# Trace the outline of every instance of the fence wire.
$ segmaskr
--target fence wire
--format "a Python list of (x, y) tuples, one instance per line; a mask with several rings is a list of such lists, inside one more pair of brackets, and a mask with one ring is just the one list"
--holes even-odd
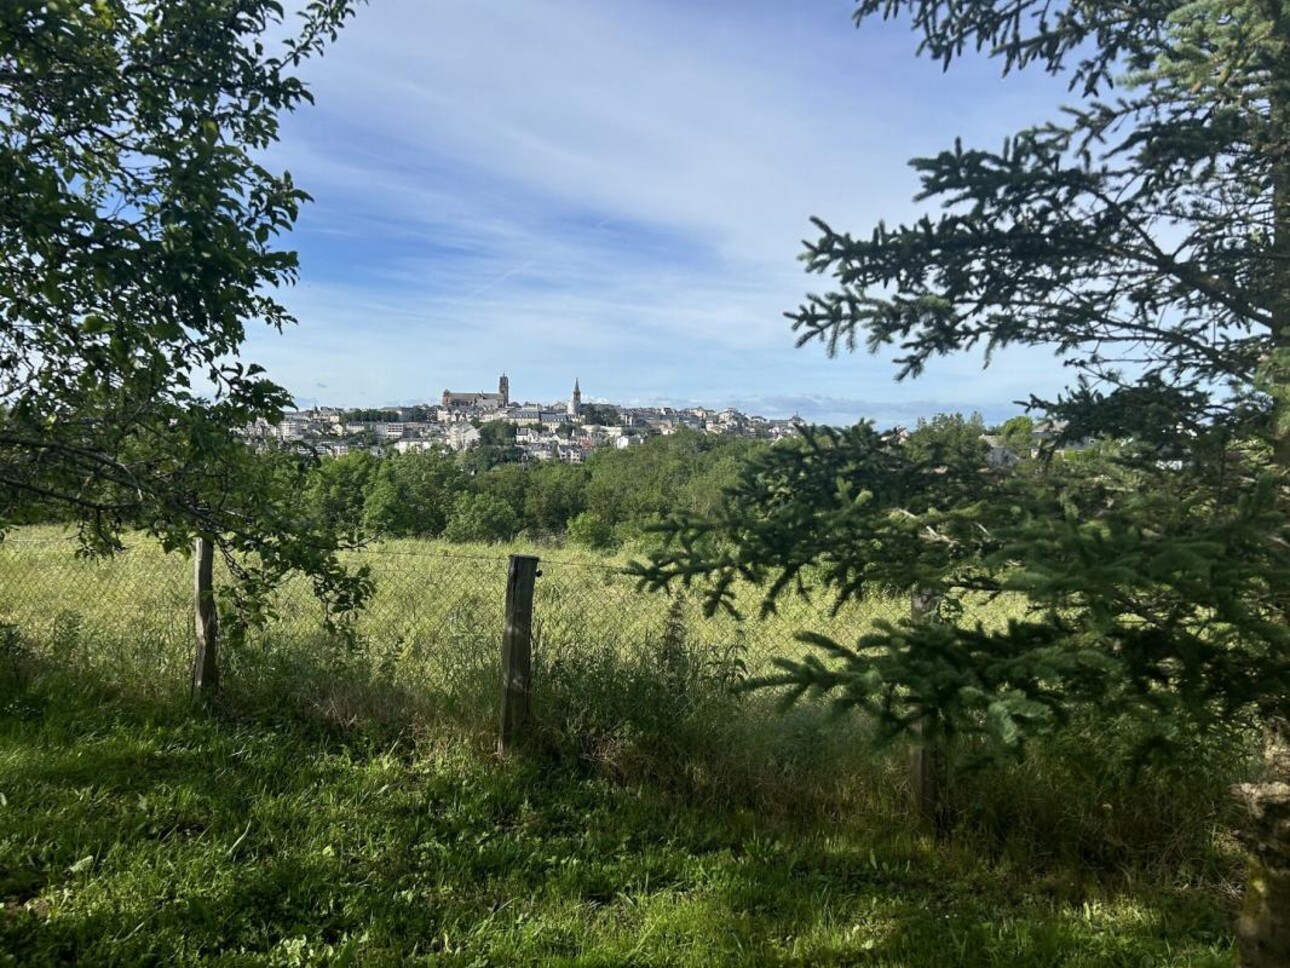
[[(908, 614), (908, 600), (890, 599), (851, 603), (834, 616), (824, 603), (786, 596), (776, 616), (756, 618), (756, 589), (749, 588), (740, 602), (743, 619), (722, 613), (705, 618), (699, 592), (653, 593), (642, 591), (620, 564), (597, 558), (578, 559), (566, 551), (542, 560), (534, 596), (533, 655), (539, 664), (615, 652), (683, 647), (691, 654), (737, 665), (749, 675), (767, 670), (773, 657), (800, 655), (804, 648), (793, 636), (808, 629), (851, 644), (879, 619), (894, 621)], [(150, 661), (158, 674), (181, 681), (189, 672), (194, 636), (193, 562), (181, 554), (164, 555), (156, 546), (140, 540), (114, 559), (78, 559), (72, 541), (14, 537), (0, 544), (0, 624), (47, 648), (71, 653), (75, 642), (92, 636), (97, 657), (117, 651)], [(401, 669), (409, 682), (435, 680), (440, 686), (496, 668), (504, 622), (508, 555), (502, 551), (480, 551), (439, 544), (400, 542), (347, 553), (348, 562), (370, 567), (376, 593), (348, 627), (347, 648), (384, 669)], [(337, 649), (336, 636), (325, 631), (323, 612), (304, 579), (294, 579), (275, 592), (268, 622), (250, 633), (248, 644), (266, 650)], [(216, 588), (229, 577), (217, 571)]]

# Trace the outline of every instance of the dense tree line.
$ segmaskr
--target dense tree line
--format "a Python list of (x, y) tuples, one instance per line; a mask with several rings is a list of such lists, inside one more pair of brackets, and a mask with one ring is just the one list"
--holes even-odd
[(744, 460), (770, 445), (763, 442), (710, 436), (688, 430), (648, 439), (643, 444), (622, 450), (598, 449), (583, 466), (554, 462), (521, 464), (514, 442), (514, 428), (504, 424), (483, 424), (480, 445), (457, 456), (444, 449), (380, 457), (362, 451), (319, 462), (311, 471), (302, 497), (308, 514), (320, 524), (353, 534), (375, 537), (442, 537), (458, 541), (505, 541), (522, 534), (532, 537), (563, 536), (592, 547), (608, 548), (642, 535), (649, 526), (678, 510), (700, 513), (711, 509), (735, 479)]
[[(480, 444), (457, 455), (446, 448), (380, 456), (365, 450), (334, 458), (316, 458), (283, 448), (259, 454), (252, 462), (269, 478), (304, 482), (286, 508), (310, 524), (356, 540), (387, 537), (443, 538), (460, 542), (503, 542), (520, 537), (565, 539), (590, 548), (609, 549), (644, 538), (653, 527), (677, 515), (703, 517), (714, 515), (746, 469), (776, 448), (789, 463), (805, 461), (803, 439), (779, 443), (713, 436), (686, 429), (621, 450), (604, 449), (593, 452), (585, 464), (575, 465), (555, 461), (524, 463), (514, 441), (516, 428), (501, 422), (482, 423)], [(987, 429), (979, 416), (963, 417), (955, 413), (921, 421), (911, 433), (893, 432), (909, 459), (934, 467), (961, 466), (984, 467), (988, 446), (982, 438)], [(15, 524), (66, 521), (62, 508), (48, 501), (27, 501), (10, 512)], [(1022, 458), (1032, 453), (1032, 422), (1021, 416), (996, 429)]]
[[(606, 549), (645, 538), (655, 526), (677, 516), (701, 518), (716, 514), (747, 470), (776, 450), (781, 462), (800, 463), (808, 460), (809, 437), (772, 444), (763, 441), (713, 436), (685, 429), (624, 449), (600, 449), (581, 465), (552, 462), (522, 463), (514, 443), (514, 428), (502, 423), (485, 423), (480, 444), (458, 455), (444, 449), (380, 457), (361, 451), (315, 464), (302, 495), (306, 513), (319, 524), (358, 537), (422, 537), (462, 541), (499, 542), (519, 538), (563, 538), (588, 547)], [(928, 468), (971, 467), (984, 471), (989, 447), (982, 437), (988, 429), (979, 417), (953, 414), (922, 421), (911, 432), (891, 431), (906, 459)], [(1016, 418), (999, 428), (1022, 459), (1031, 455), (1032, 427), (1028, 418)]]

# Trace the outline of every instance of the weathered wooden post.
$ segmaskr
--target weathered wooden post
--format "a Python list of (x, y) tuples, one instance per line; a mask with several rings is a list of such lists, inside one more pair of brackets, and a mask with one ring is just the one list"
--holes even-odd
[(217, 617), (213, 586), (213, 545), (209, 538), (199, 537), (195, 539), (195, 611), (196, 651), (191, 694), (205, 701), (218, 690), (219, 683), (217, 647)]
[[(938, 737), (932, 736), (929, 741), (924, 738), (926, 731), (926, 720), (922, 717), (914, 723), (913, 728), (916, 738), (910, 753), (910, 772), (911, 806), (916, 817), (933, 826), (938, 823), (944, 762), (943, 752), (939, 747)], [(916, 622), (926, 622), (935, 621), (940, 597), (928, 588), (916, 588), (911, 597), (911, 618)]]
[(1249, 867), (1244, 903), (1237, 929), (1240, 968), (1273, 968), (1290, 965), (1290, 722), (1281, 721), (1270, 724), (1265, 753), (1267, 760), (1263, 782), (1239, 785), (1236, 790), (1248, 811), (1244, 826), (1238, 833), (1248, 853)]
[(506, 754), (516, 746), (528, 716), (531, 688), (531, 637), (534, 587), (538, 572), (539, 557), (524, 555), (511, 555), (509, 560), (506, 599), (506, 614), (502, 646), (500, 730), (497, 747), (499, 753)]

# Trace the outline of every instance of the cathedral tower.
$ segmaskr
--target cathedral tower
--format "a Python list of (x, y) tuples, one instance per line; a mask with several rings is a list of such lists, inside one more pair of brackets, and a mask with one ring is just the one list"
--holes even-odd
[(581, 405), (581, 394), (578, 381), (575, 378), (575, 385), (568, 406), (568, 416), (572, 417), (576, 417), (580, 415)]
[(504, 408), (509, 405), (509, 380), (507, 375), (503, 373), (499, 380), (498, 392), (501, 398), (501, 404)]

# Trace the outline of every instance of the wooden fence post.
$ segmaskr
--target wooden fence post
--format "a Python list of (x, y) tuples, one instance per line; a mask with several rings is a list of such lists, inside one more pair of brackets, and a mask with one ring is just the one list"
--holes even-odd
[(213, 544), (208, 538), (198, 537), (195, 541), (195, 609), (196, 651), (192, 685), (192, 694), (205, 701), (219, 689), (217, 646), (218, 631), (216, 608), (213, 587)]
[(506, 617), (502, 644), (500, 729), (497, 747), (500, 754), (510, 753), (518, 741), (528, 716), (531, 687), (531, 637), (534, 587), (538, 571), (539, 557), (524, 555), (511, 555), (509, 560), (506, 599)]
[[(910, 753), (910, 769), (909, 776), (913, 811), (916, 817), (933, 826), (937, 824), (940, 812), (941, 790), (944, 768), (943, 752), (938, 746), (938, 739), (934, 735), (929, 742), (923, 739), (926, 727), (925, 719), (921, 718), (912, 725), (916, 739)], [(911, 598), (911, 618), (915, 621), (935, 621), (940, 597), (927, 588), (916, 588)]]
[(1276, 968), (1290, 964), (1290, 881), (1290, 783), (1266, 782), (1240, 785), (1237, 790), (1249, 814), (1237, 836), (1244, 842), (1248, 856), (1247, 877), (1244, 900), (1237, 927), (1238, 964), (1243, 968)]
[(1234, 789), (1248, 812), (1237, 835), (1246, 849), (1249, 863), (1244, 901), (1237, 928), (1238, 964), (1243, 968), (1274, 968), (1290, 964), (1290, 720), (1274, 718), (1266, 727), (1264, 776), (1260, 782), (1239, 785)]

